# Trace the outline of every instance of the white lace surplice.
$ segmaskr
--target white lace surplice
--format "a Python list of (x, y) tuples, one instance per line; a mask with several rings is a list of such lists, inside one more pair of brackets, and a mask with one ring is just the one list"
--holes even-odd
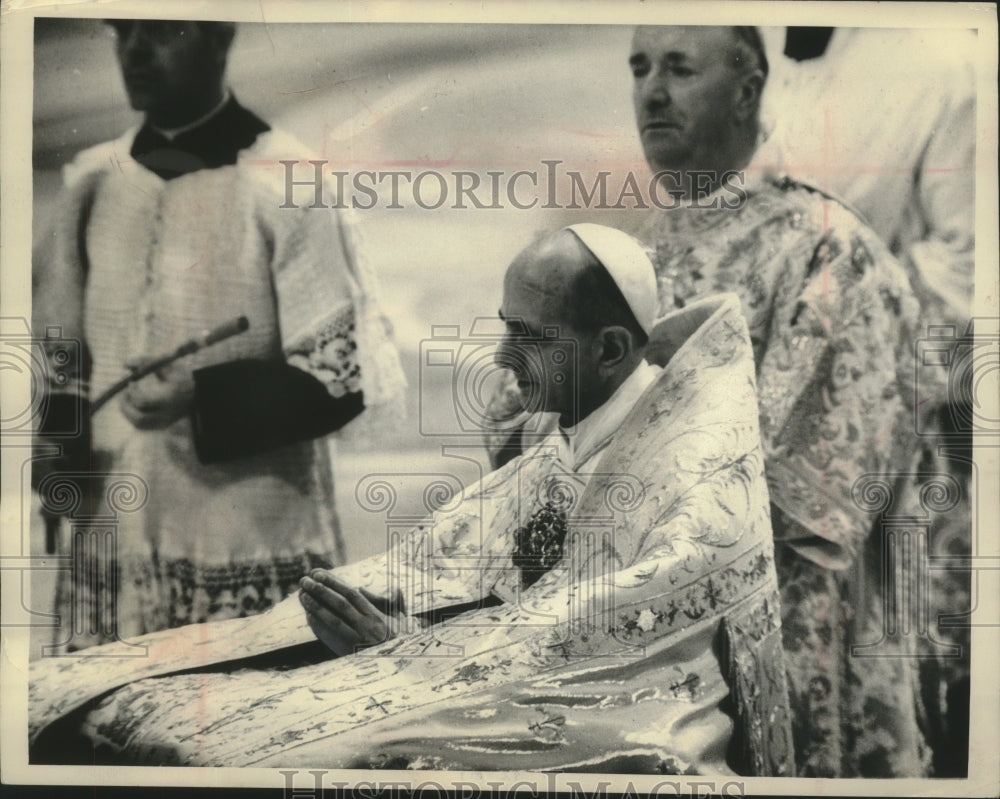
[[(95, 397), (124, 375), (128, 359), (168, 352), (207, 329), (246, 315), (250, 329), (174, 364), (182, 372), (233, 360), (281, 358), (321, 379), (333, 397), (364, 389), (369, 406), (384, 400), (402, 385), (397, 361), (379, 373), (371, 358), (386, 359), (385, 329), (362, 288), (372, 283), (353, 249), (350, 221), (337, 209), (284, 208), (284, 169), (278, 160), (301, 158), (302, 146), (281, 132), (267, 131), (231, 165), (197, 171), (165, 181), (129, 157), (134, 132), (80, 154), (66, 170), (67, 187), (57, 213), (57, 227), (36, 256), (35, 326), (60, 324), (66, 337), (84, 337), (92, 353), (91, 396)], [(120, 590), (117, 633), (123, 638), (186, 622), (256, 613), (280, 600), (312, 566), (343, 562), (343, 547), (334, 507), (333, 481), (327, 441), (306, 441), (230, 462), (202, 465), (195, 455), (189, 419), (183, 418), (164, 430), (141, 431), (131, 427), (115, 400), (93, 415), (95, 461), (110, 471), (134, 475), (148, 490), (148, 502), (136, 511), (120, 514), (117, 541)], [(108, 639), (77, 636), (70, 645), (78, 647)]]

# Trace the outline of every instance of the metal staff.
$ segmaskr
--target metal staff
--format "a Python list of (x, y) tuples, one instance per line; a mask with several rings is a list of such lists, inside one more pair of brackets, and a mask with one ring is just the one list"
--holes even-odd
[(210, 330), (205, 331), (199, 336), (184, 343), (171, 353), (160, 356), (141, 368), (135, 370), (109, 387), (91, 403), (90, 410), (91, 415), (95, 414), (100, 408), (132, 382), (136, 381), (176, 361), (201, 349), (247, 330), (250, 325), (247, 317), (241, 316)]
[[(156, 358), (149, 363), (117, 381), (97, 397), (90, 405), (90, 416), (94, 414), (111, 399), (132, 383), (188, 355), (245, 331), (249, 328), (249, 322), (246, 316), (242, 316), (206, 331), (182, 344), (172, 352)], [(46, 526), (46, 552), (51, 555), (55, 552), (60, 516), (44, 512)]]

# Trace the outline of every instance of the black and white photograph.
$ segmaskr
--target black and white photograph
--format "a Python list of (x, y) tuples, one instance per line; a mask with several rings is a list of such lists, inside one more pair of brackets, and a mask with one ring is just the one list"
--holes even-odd
[(468, 799), (520, 795), (993, 795), (1000, 789), (1000, 697), (995, 680), (1000, 648), (1000, 273), (997, 193), (997, 6), (939, 3), (195, 3), (5, 3), (2, 9), (0, 358), (3, 785), (266, 788), (276, 798), (459, 791)]

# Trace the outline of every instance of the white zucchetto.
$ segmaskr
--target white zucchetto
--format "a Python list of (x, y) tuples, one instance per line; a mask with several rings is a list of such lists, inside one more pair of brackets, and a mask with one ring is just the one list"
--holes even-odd
[(607, 270), (619, 288), (640, 327), (648, 335), (653, 327), (659, 308), (657, 282), (654, 268), (643, 245), (631, 236), (617, 229), (592, 223), (579, 223), (564, 228), (573, 233)]

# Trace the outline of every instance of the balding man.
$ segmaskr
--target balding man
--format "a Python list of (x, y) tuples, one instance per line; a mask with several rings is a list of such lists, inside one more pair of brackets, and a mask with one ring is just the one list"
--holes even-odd
[(629, 62), (634, 78), (634, 101), (638, 130), (647, 162), (672, 194), (686, 199), (702, 199), (717, 191), (726, 176), (745, 168), (758, 146), (758, 107), (768, 67), (756, 28), (749, 27), (688, 28), (640, 27), (635, 33)]
[[(670, 316), (654, 331), (654, 271), (642, 246), (623, 233), (596, 225), (576, 225), (544, 238), (516, 257), (505, 276), (501, 314), (507, 327), (496, 358), (514, 366), (527, 406), (556, 416), (556, 428), (548, 438), (468, 490), (381, 555), (305, 579), (300, 597), (254, 619), (189, 628), (138, 640), (164, 656), (127, 664), (106, 646), (66, 670), (41, 661), (32, 673), (32, 737), (40, 757), (55, 730), (43, 731), (58, 715), (125, 684), (86, 716), (83, 732), (96, 731), (120, 762), (155, 753), (156, 763), (462, 770), (586, 770), (659, 774), (791, 774), (792, 765), (777, 600), (749, 339), (734, 296), (706, 298)], [(294, 669), (193, 672), (156, 680), (140, 679), (314, 641), (313, 631), (338, 658)], [(645, 339), (652, 333), (677, 345), (662, 368), (645, 362)], [(272, 654), (270, 662), (290, 662), (292, 654)], [(92, 739), (83, 749), (90, 763), (95, 752)]]
[[(916, 309), (906, 278), (877, 235), (840, 203), (812, 187), (772, 173), (754, 158), (760, 136), (759, 106), (768, 66), (757, 30), (750, 28), (641, 27), (635, 32), (629, 61), (634, 77), (634, 107), (643, 150), (651, 167), (688, 201), (648, 217), (638, 235), (653, 248), (662, 310), (681, 307), (702, 294), (732, 290), (740, 296), (754, 345), (767, 476), (771, 499), (798, 772), (810, 776), (918, 776), (926, 773), (926, 751), (918, 724), (912, 655), (916, 637), (890, 633), (903, 622), (889, 617), (885, 607), (903, 608), (912, 571), (883, 580), (883, 539), (854, 486), (860, 479), (886, 481), (888, 471), (904, 469), (912, 442), (912, 394), (902, 382), (911, 371)], [(742, 203), (718, 202), (726, 180), (742, 194)], [(697, 170), (708, 172), (697, 180), (687, 178)]]
[[(90, 361), (71, 365), (72, 385), (54, 385), (42, 431), (59, 428), (59, 398), (73, 411), (79, 404), (72, 395), (94, 398), (138, 367), (223, 323), (245, 315), (249, 330), (130, 384), (120, 397), (94, 413), (92, 446), (83, 448), (80, 470), (134, 475), (144, 486), (145, 505), (119, 518), (116, 552), (73, 576), (64, 571), (58, 609), (64, 620), (86, 618), (57, 643), (70, 650), (193, 622), (255, 614), (282, 600), (312, 568), (343, 562), (326, 435), (387, 396), (403, 380), (368, 292), (369, 283), (343, 211), (284, 208), (282, 160), (309, 157), (302, 146), (239, 104), (226, 84), (226, 62), (236, 28), (231, 23), (170, 20), (112, 20), (118, 60), (129, 102), (144, 120), (117, 140), (86, 149), (67, 166), (54, 229), (43, 237), (33, 259), (33, 317), (39, 339), (52, 329), (85, 344)], [(104, 585), (92, 585), (82, 577), (90, 572), (109, 575)], [(97, 494), (88, 512), (100, 512), (105, 498)], [(381, 363), (371, 356), (377, 348), (386, 354)]]

